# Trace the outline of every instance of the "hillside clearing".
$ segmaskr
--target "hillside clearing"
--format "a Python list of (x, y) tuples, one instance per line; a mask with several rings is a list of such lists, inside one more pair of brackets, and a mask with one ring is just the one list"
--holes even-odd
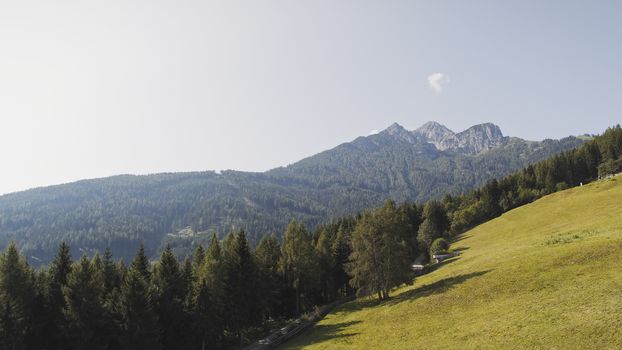
[(351, 349), (374, 348), (401, 349), (518, 349), (573, 349), (596, 348), (613, 349), (622, 348), (622, 206), (622, 177), (614, 178), (553, 194), (533, 203), (511, 211), (462, 235), (452, 246), (460, 255), (443, 263), (433, 272), (417, 279), (414, 285), (393, 291), (392, 299), (379, 305), (374, 300), (362, 299), (341, 306), (305, 334), (286, 345), (284, 349)]

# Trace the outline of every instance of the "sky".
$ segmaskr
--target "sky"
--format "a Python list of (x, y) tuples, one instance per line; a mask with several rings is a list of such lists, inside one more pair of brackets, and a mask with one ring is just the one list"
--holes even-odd
[(533, 140), (599, 132), (622, 121), (622, 1), (499, 1), (431, 1), (251, 0), (247, 1), (171, 0), (40, 0), (0, 0), (0, 193), (109, 175), (228, 169), (260, 171), (283, 166), (397, 122), (411, 130), (433, 119), (456, 131), (487, 121), (499, 125), (505, 134)]

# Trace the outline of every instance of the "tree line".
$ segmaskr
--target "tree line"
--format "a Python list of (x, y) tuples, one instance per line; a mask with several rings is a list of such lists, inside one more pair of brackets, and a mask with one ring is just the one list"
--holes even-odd
[[(213, 230), (223, 235), (230, 231), (245, 230), (253, 247), (267, 233), (282, 234), (293, 216), (314, 231), (319, 224), (381, 205), (388, 196), (399, 202), (408, 200), (420, 203), (450, 193), (458, 194), (484, 184), (487, 180), (505, 175), (564, 150), (576, 147), (584, 141), (574, 137), (536, 142), (512, 139), (505, 144), (475, 156), (458, 152), (440, 151), (423, 141), (413, 144), (395, 136), (381, 133), (368, 138), (361, 138), (287, 166), (262, 173), (249, 173), (236, 171), (156, 174), (141, 176), (122, 175), (36, 189), (0, 196), (0, 251), (14, 239), (33, 265), (47, 264), (54, 258), (56, 247), (63, 241), (69, 244), (75, 257), (86, 251), (89, 256), (110, 246), (115, 256), (129, 262), (142, 242), (149, 258), (157, 258), (167, 244), (180, 246), (187, 243), (185, 239), (172, 237), (187, 227), (205, 234), (207, 242)], [(189, 248), (182, 256), (194, 251)]]
[(264, 236), (253, 250), (244, 231), (228, 234), (221, 242), (215, 234), (207, 246), (197, 245), (194, 253), (182, 258), (175, 255), (170, 247), (166, 247), (157, 261), (150, 262), (142, 245), (129, 265), (114, 260), (110, 249), (73, 261), (67, 243), (60, 244), (52, 263), (36, 270), (29, 265), (13, 242), (0, 256), (0, 349), (223, 349), (237, 347), (250, 341), (269, 329), (276, 319), (294, 317), (312, 311), (314, 307), (349, 295), (375, 296), (380, 300), (389, 299), (391, 288), (414, 281), (410, 266), (416, 257), (428, 258), (437, 249), (447, 249), (443, 241), (450, 241), (461, 232), (544, 195), (622, 171), (622, 129), (617, 125), (578, 148), (558, 155), (460, 196), (445, 196), (441, 201), (430, 201), (424, 204), (386, 202), (383, 206), (318, 227), (312, 233), (301, 222), (291, 221), (280, 240), (274, 235)]

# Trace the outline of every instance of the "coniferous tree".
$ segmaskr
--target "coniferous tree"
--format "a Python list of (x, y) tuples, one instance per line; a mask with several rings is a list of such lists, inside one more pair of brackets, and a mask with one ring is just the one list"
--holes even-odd
[(339, 225), (336, 236), (332, 246), (332, 251), (333, 261), (335, 261), (335, 267), (333, 271), (333, 274), (337, 289), (341, 296), (348, 295), (350, 291), (349, 284), (349, 276), (345, 269), (351, 253), (350, 243), (350, 236), (345, 225)]
[(226, 318), (226, 311), (223, 306), (225, 287), (223, 277), (222, 257), (220, 244), (217, 235), (214, 233), (204, 256), (203, 262), (198, 271), (192, 291), (193, 332), (197, 339), (197, 349), (204, 350), (208, 348), (220, 349), (224, 347), (223, 330), (223, 319)]
[(29, 325), (33, 318), (32, 309), (35, 299), (34, 286), (34, 275), (32, 270), (28, 265), (25, 259), (18, 251), (13, 241), (0, 256), (0, 345), (5, 349), (25, 349), (26, 338), (29, 333)]
[(53, 329), (49, 330), (52, 335), (52, 339), (50, 339), (51, 348), (59, 349), (63, 349), (63, 344), (67, 342), (66, 338), (68, 330), (64, 327), (65, 323), (64, 313), (65, 307), (65, 300), (62, 288), (66, 287), (68, 277), (72, 269), (73, 264), (70, 252), (70, 248), (64, 241), (59, 245), (57, 253), (49, 269), (49, 283), (47, 295), (50, 316), (49, 314), (50, 321), (49, 326)]
[(206, 276), (200, 275), (195, 283), (191, 297), (192, 313), (192, 335), (196, 340), (193, 348), (198, 350), (215, 349), (222, 349), (222, 332), (221, 323), (218, 317), (218, 309), (214, 305)]
[(109, 247), (105, 250), (102, 262), (103, 267), (102, 267), (104, 286), (105, 290), (105, 294), (108, 295), (116, 288), (120, 288), (120, 280), (118, 271), (113, 260), (112, 253)]
[(104, 290), (103, 276), (97, 268), (86, 256), (82, 256), (79, 262), (74, 266), (67, 279), (67, 283), (63, 288), (66, 306), (65, 315), (67, 321), (69, 340), (72, 349), (80, 350), (93, 349), (106, 349), (106, 322), (102, 302)]
[(173, 254), (170, 246), (167, 246), (161, 255), (160, 259), (154, 270), (152, 281), (154, 292), (155, 306), (161, 332), (161, 337), (162, 343), (165, 349), (184, 349), (189, 345), (185, 343), (184, 330), (187, 326), (187, 322), (184, 311), (184, 298), (185, 289), (183, 280), (177, 259)]
[[(158, 327), (157, 316), (153, 309), (152, 300), (149, 289), (149, 285), (145, 279), (144, 263), (133, 263), (126, 275), (121, 288), (118, 302), (115, 306), (116, 312), (120, 315), (119, 326), (120, 330), (119, 341), (123, 348), (128, 350), (135, 349), (162, 349), (160, 341), (160, 331)], [(144, 255), (144, 251), (140, 249), (135, 260), (139, 262), (143, 260), (139, 255)]]
[(259, 323), (262, 317), (259, 296), (259, 284), (257, 267), (252, 255), (244, 230), (232, 236), (233, 238), (228, 250), (224, 251), (224, 273), (226, 284), (226, 307), (228, 315), (227, 320), (227, 325), (231, 332), (236, 335), (238, 341), (242, 341), (242, 332), (245, 328)]
[(145, 245), (141, 244), (138, 251), (131, 264), (131, 269), (137, 271), (143, 278), (148, 284), (151, 279), (151, 268), (148, 257), (146, 256), (144, 246)]
[(280, 264), (280, 270), (289, 286), (294, 289), (295, 305), (295, 315), (299, 315), (302, 311), (303, 295), (306, 289), (310, 289), (312, 283), (316, 281), (316, 261), (314, 253), (312, 238), (308, 233), (304, 225), (293, 220), (288, 226), (284, 234)]
[(197, 274), (204, 261), (205, 257), (205, 251), (203, 246), (199, 244), (195, 250), (193, 255), (192, 258), (192, 264), (194, 273)]
[(180, 270), (181, 278), (181, 283), (182, 299), (185, 304), (188, 302), (189, 295), (191, 291), (193, 282), (194, 280), (192, 260), (188, 255), (184, 260)]
[(321, 228), (319, 232), (315, 246), (315, 253), (317, 257), (318, 265), (320, 273), (319, 279), (321, 282), (319, 294), (321, 298), (320, 303), (325, 303), (334, 298), (333, 292), (336, 290), (336, 282), (332, 273), (335, 268), (335, 261), (332, 252), (333, 238), (326, 228)]
[(281, 249), (276, 235), (273, 234), (264, 236), (256, 247), (255, 254), (255, 259), (258, 265), (261, 284), (261, 300), (267, 317), (273, 317), (277, 315), (280, 304), (280, 285), (281, 280), (279, 274), (279, 262), (281, 255)]

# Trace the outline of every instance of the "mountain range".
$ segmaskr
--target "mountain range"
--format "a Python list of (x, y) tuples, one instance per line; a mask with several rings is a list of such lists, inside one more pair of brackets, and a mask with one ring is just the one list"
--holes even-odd
[(52, 257), (59, 242), (66, 241), (74, 248), (74, 254), (92, 253), (109, 247), (127, 261), (135, 252), (140, 242), (144, 242), (147, 252), (153, 255), (167, 243), (184, 250), (206, 240), (210, 232), (226, 233), (232, 230), (245, 229), (251, 241), (256, 242), (265, 234), (280, 233), (292, 218), (301, 220), (310, 227), (378, 205), (388, 198), (398, 201), (422, 202), (449, 194), (458, 194), (483, 184), (490, 179), (504, 176), (525, 166), (581, 144), (583, 139), (571, 136), (558, 140), (529, 141), (514, 137), (504, 136), (499, 127), (490, 123), (476, 125), (457, 133), (436, 122), (429, 122), (415, 130), (408, 130), (396, 123), (377, 134), (361, 137), (287, 166), (260, 173), (239, 171), (174, 173), (136, 176), (122, 175), (34, 189), (0, 196), (0, 247), (14, 239), (33, 263), (47, 263)]

